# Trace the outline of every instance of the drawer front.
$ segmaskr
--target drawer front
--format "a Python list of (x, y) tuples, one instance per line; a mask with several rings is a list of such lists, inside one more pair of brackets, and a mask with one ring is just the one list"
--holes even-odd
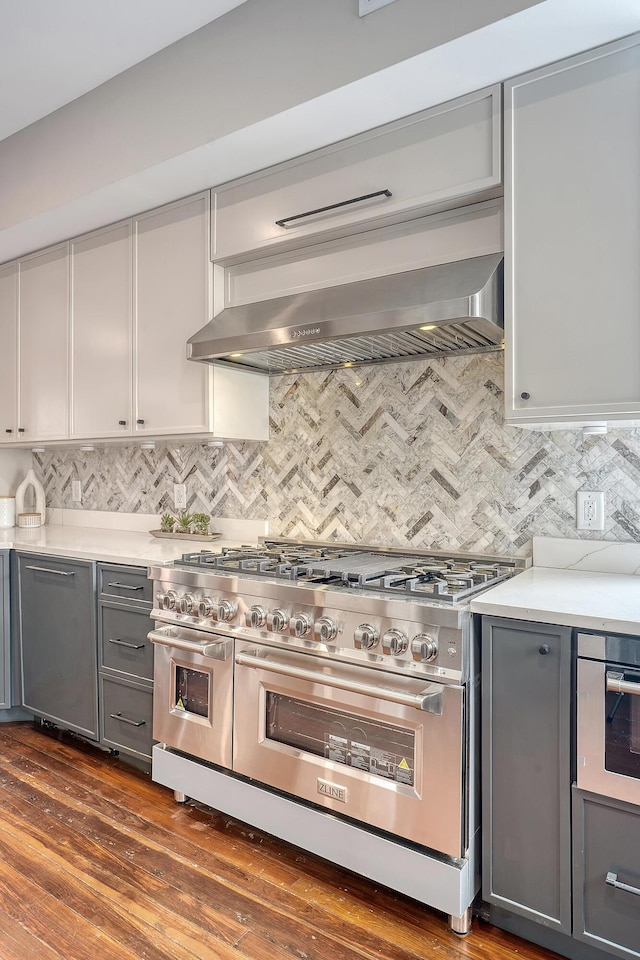
[(640, 807), (587, 794), (574, 789), (574, 937), (596, 946), (613, 956), (631, 958), (640, 958)]
[(101, 691), (101, 742), (110, 747), (127, 752), (147, 760), (151, 760), (152, 734), (153, 692), (150, 688), (102, 675), (100, 679)]
[(244, 180), (222, 186), (212, 192), (212, 259), (220, 261), (245, 254), (262, 254), (301, 245), (321, 235), (344, 235), (354, 232), (358, 225), (392, 217), (396, 220), (416, 210), (461, 199), (498, 186), (501, 181), (500, 147), (501, 129), (500, 89), (494, 87), (405, 118)]
[(144, 609), (139, 610), (119, 605), (100, 602), (99, 610), (100, 668), (116, 671), (127, 676), (149, 681), (153, 681), (153, 646), (147, 639), (147, 635), (152, 625), (148, 611)]
[(112, 600), (116, 598), (126, 602), (151, 604), (152, 598), (152, 583), (147, 578), (147, 567), (118, 566), (105, 564), (98, 564), (98, 584), (99, 596)]

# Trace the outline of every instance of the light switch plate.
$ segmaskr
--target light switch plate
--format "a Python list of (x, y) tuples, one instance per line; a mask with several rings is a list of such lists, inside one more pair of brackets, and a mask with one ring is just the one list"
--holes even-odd
[(576, 526), (578, 530), (604, 530), (604, 492), (586, 491), (577, 491)]
[(394, 2), (396, 0), (359, 0), (359, 16), (362, 17), (382, 7)]

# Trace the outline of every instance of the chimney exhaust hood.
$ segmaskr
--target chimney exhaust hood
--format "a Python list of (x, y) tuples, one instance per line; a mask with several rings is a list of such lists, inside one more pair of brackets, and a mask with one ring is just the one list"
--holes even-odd
[(503, 334), (503, 255), (499, 253), (458, 261), (225, 309), (187, 342), (187, 357), (191, 360), (232, 365), (273, 374), (284, 374), (313, 369), (328, 369), (372, 363), (501, 350)]

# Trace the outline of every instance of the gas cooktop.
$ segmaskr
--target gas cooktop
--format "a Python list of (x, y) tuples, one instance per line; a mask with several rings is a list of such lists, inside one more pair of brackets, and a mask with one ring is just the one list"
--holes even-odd
[(184, 554), (173, 566), (251, 577), (261, 577), (303, 585), (326, 585), (334, 589), (353, 589), (380, 592), (417, 599), (429, 599), (453, 603), (458, 603), (514, 575), (527, 565), (526, 560), (440, 552), (406, 551), (367, 546), (280, 540), (266, 540), (256, 547), (223, 548), (221, 554), (208, 551)]

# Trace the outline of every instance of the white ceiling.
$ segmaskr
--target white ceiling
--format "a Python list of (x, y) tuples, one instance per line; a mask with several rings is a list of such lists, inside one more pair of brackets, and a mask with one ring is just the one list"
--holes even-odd
[(0, 140), (39, 119), (241, 4), (246, 0), (0, 0)]

